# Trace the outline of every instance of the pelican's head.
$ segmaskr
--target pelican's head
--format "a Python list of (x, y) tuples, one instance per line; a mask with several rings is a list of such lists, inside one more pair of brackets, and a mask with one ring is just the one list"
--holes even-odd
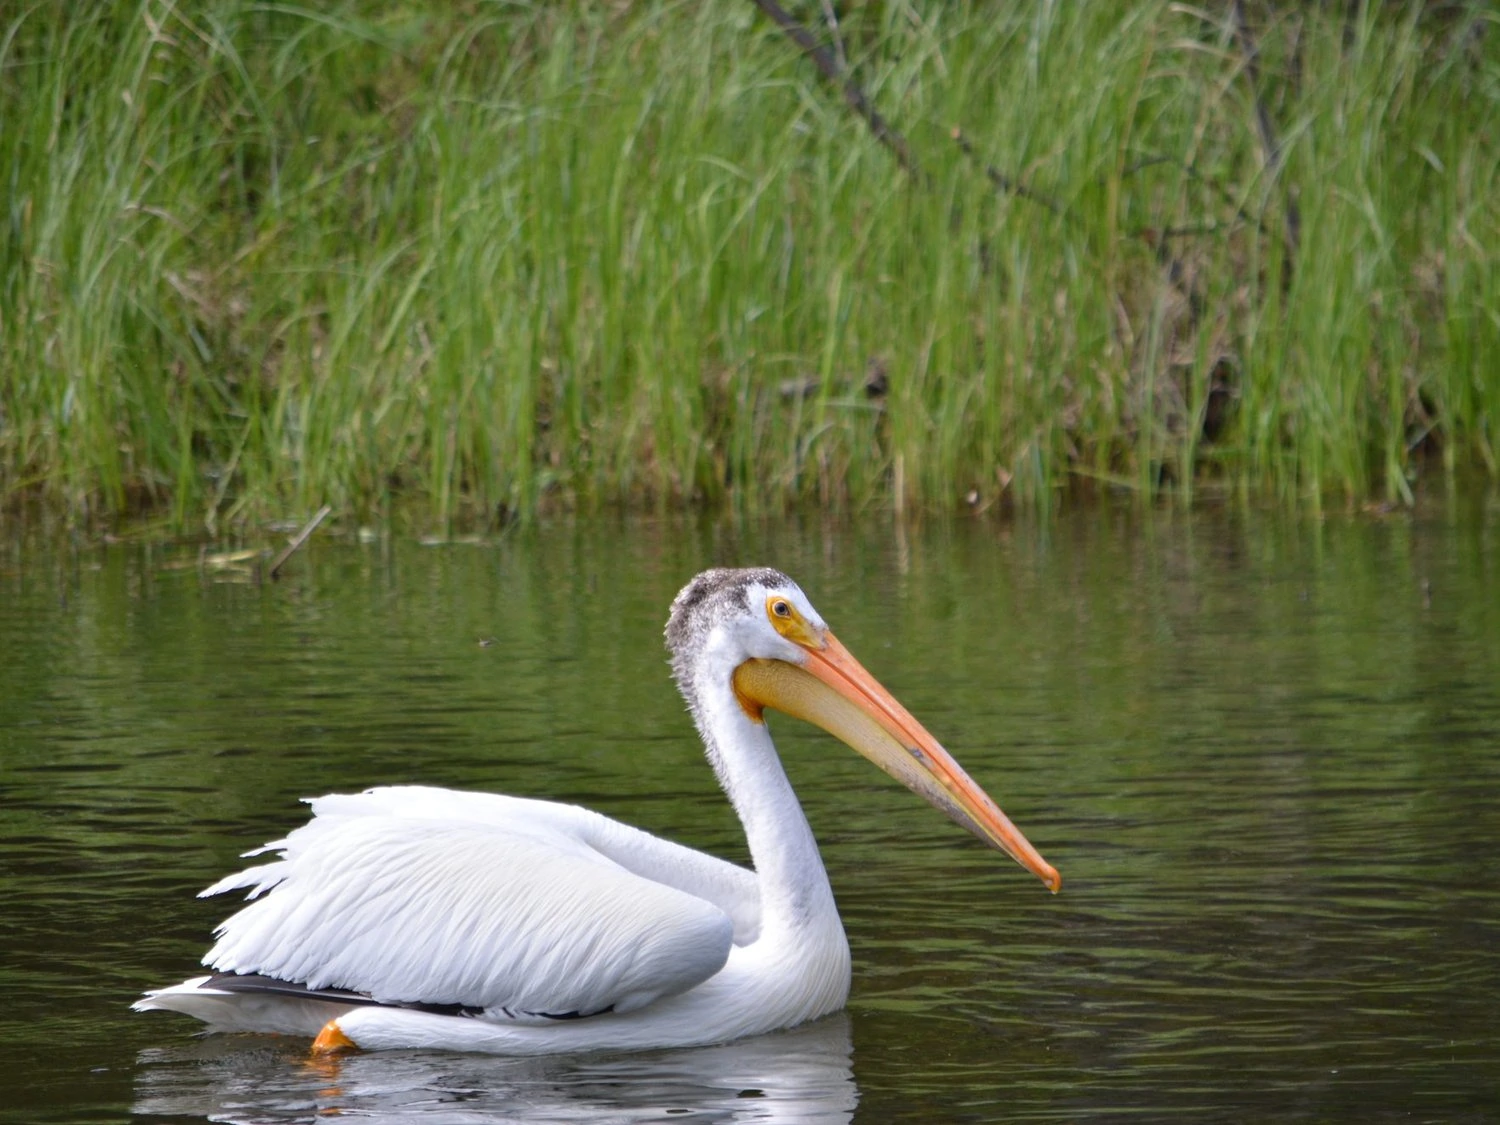
[(722, 695), (729, 693), (752, 722), (762, 722), (767, 707), (809, 721), (830, 732), (983, 840), (1007, 853), (1056, 892), (1061, 878), (940, 744), (840, 643), (794, 581), (774, 569), (712, 569), (696, 576), (675, 598), (665, 633), (677, 680), (695, 713), (707, 692)]

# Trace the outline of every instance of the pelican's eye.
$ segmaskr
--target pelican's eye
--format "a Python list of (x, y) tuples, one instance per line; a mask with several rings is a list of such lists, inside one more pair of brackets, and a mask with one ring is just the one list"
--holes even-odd
[(773, 627), (782, 637), (806, 648), (821, 649), (826, 645), (820, 630), (811, 625), (791, 602), (783, 596), (774, 594), (767, 597), (766, 606), (768, 619)]

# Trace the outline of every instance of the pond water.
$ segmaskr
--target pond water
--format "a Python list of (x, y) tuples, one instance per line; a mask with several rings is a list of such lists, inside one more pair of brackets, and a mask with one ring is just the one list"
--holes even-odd
[[(0, 1116), (14, 1121), (302, 1121), (322, 1115), (431, 1122), (702, 1120), (772, 1122), (1223, 1120), (1483, 1121), (1500, 1114), (1500, 516), (1483, 500), (1404, 515), (1307, 521), (1255, 514), (1087, 513), (1040, 525), (978, 521), (921, 527), (597, 521), (444, 546), (320, 535), (273, 585), (196, 566), (197, 547), (125, 545), (61, 548), (2, 537), (0, 601)], [(755, 561), (789, 570), (853, 651), (983, 783), (1065, 878), (1057, 897), (819, 731), (773, 720), (777, 740), (823, 850), (855, 955), (848, 1013), (784, 1034), (702, 1050), (530, 1061), (406, 1051), (309, 1066), (300, 1041), (251, 1036), (200, 1037), (189, 1019), (127, 1010), (139, 991), (189, 976), (231, 903), (194, 899), (245, 851), (301, 822), (300, 797), (382, 783), (423, 782), (577, 801), (740, 862), (746, 851), (668, 677), (659, 633), (673, 592), (701, 566)]]

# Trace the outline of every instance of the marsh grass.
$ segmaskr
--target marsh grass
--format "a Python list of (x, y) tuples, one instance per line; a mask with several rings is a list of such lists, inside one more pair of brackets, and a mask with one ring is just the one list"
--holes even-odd
[[(1011, 504), (1045, 511), (1071, 482), (1184, 497), (1208, 486), (1309, 504), (1405, 498), (1417, 472), (1500, 468), (1500, 25), (1485, 8), (1267, 9), (1257, 27), (1259, 86), (1225, 17), (1176, 5), (871, 5), (849, 9), (840, 28), (854, 73), (913, 147), (921, 172), (908, 176), (750, 4), (334, 5), (138, 0), (82, 6), (35, 4), (0, 29), (0, 166), (7, 176), (0, 267), (0, 489), (8, 500), (39, 496), (81, 517), (164, 508), (179, 526), (221, 526), (326, 504), (367, 520), (414, 496), (440, 521), (527, 517), (547, 507), (703, 503), (759, 512), (804, 503), (851, 508)], [(1033, 194), (996, 191), (987, 163)], [(1275, 153), (1256, 127), (1260, 107), (1275, 125)]]

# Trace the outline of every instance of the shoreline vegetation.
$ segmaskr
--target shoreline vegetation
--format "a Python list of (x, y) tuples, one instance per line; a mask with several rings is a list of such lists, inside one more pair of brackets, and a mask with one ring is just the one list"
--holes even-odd
[[(785, 5), (822, 53), (814, 59), (755, 3), (444, 4), (135, 0), (76, 5), (41, 0), (0, 23), (0, 509), (40, 503), (80, 524), (145, 513), (210, 534), (327, 505), (364, 522), (414, 502), (442, 524), (490, 525), (562, 508), (705, 506), (764, 513), (805, 505), (851, 511), (1053, 506), (1062, 493), (1116, 487), (1147, 497), (1229, 493), (1307, 507), (1409, 502), (1417, 480), (1500, 473), (1500, 21), (1488, 4), (982, 4), (907, 2)], [(843, 82), (853, 82), (890, 129), (884, 138), (861, 117)]]

